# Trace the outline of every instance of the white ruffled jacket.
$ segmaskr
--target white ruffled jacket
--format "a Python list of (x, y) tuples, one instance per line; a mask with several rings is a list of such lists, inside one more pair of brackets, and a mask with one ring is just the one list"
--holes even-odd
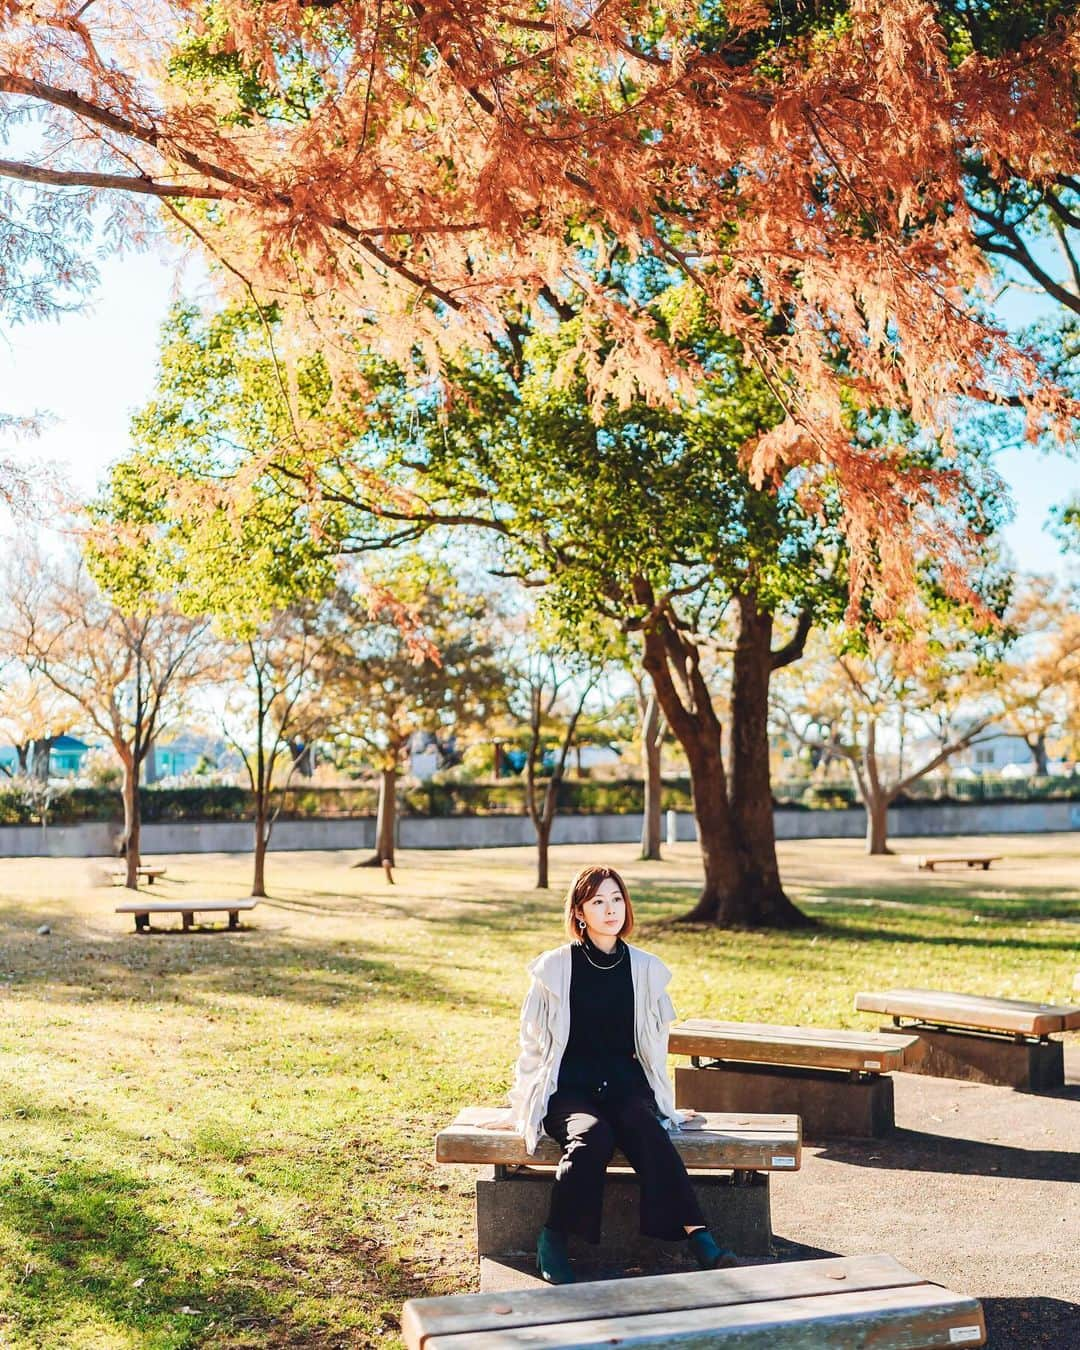
[[(520, 1054), (516, 1064), (510, 1099), (513, 1125), (524, 1137), (528, 1152), (535, 1152), (549, 1100), (556, 1087), (560, 1065), (569, 1038), (570, 1012), (571, 944), (541, 954), (527, 967), (533, 979), (522, 1006), (520, 1028)], [(627, 943), (634, 990), (636, 1051), (666, 1128), (679, 1129), (684, 1114), (676, 1110), (672, 1084), (666, 1068), (668, 1032), (676, 1014), (666, 989), (672, 974), (660, 959)]]

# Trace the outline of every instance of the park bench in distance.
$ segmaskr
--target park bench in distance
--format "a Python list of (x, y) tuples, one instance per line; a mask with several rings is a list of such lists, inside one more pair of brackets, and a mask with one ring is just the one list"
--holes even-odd
[[(515, 1266), (530, 1269), (561, 1150), (556, 1142), (542, 1135), (535, 1154), (526, 1153), (524, 1139), (516, 1132), (487, 1128), (483, 1124), (502, 1113), (494, 1109), (467, 1108), (436, 1137), (436, 1163), (483, 1165), (486, 1172), (476, 1181), (476, 1232), (482, 1290), (499, 1289), (521, 1282)], [(769, 1255), (772, 1236), (768, 1177), (772, 1171), (796, 1171), (801, 1164), (801, 1127), (797, 1116), (742, 1113), (707, 1115), (706, 1128), (674, 1132), (671, 1137), (691, 1175), (706, 1218), (720, 1243), (744, 1255)], [(672, 1244), (642, 1238), (638, 1232), (639, 1186), (623, 1155), (616, 1152), (608, 1171), (600, 1246), (584, 1246), (576, 1253), (591, 1265), (660, 1268), (687, 1260), (687, 1254)]]
[(1049, 1039), (1052, 1034), (1080, 1028), (1080, 1007), (1029, 1002), (923, 989), (892, 989), (880, 992), (859, 992), (855, 999), (855, 1009), (890, 1015), (894, 1029), (900, 1027), (918, 1034), (920, 1045), (910, 1053), (903, 1067), (908, 1072), (1009, 1086), (1023, 1090), (1046, 1090), (1064, 1086), (1063, 1042)]
[(403, 1306), (402, 1331), (407, 1350), (577, 1350), (630, 1343), (638, 1350), (739, 1346), (752, 1350), (827, 1350), (831, 1347), (873, 1346), (875, 1350), (929, 1350), (933, 1347), (985, 1345), (985, 1325), (979, 1301), (924, 1281), (887, 1255), (868, 1255), (709, 1271), (487, 1293), (412, 1299)]
[(920, 870), (934, 871), (936, 867), (949, 866), (964, 866), (968, 868), (980, 868), (988, 871), (993, 862), (1002, 860), (1002, 855), (970, 854), (906, 855), (901, 855), (901, 862), (916, 866)]
[(810, 1139), (834, 1137), (879, 1137), (891, 1131), (895, 1123), (893, 1084), (889, 1074), (902, 1066), (905, 1054), (919, 1044), (919, 1036), (719, 1021), (710, 1019), (689, 1019), (673, 1024), (669, 1036), (669, 1053), (690, 1056), (692, 1067), (675, 1068), (676, 1103), (704, 1111), (742, 1110), (795, 1113), (801, 1117), (804, 1135)]
[[(136, 869), (138, 877), (146, 878), (147, 884), (152, 885), (156, 879), (166, 875), (167, 869), (163, 866), (141, 865)], [(115, 870), (110, 873), (112, 880), (121, 882), (126, 881), (127, 874), (125, 870)]]
[(149, 919), (151, 914), (178, 913), (182, 914), (182, 927), (185, 932), (191, 928), (193, 917), (196, 913), (228, 913), (228, 929), (237, 929), (239, 922), (239, 912), (253, 910), (258, 902), (255, 898), (221, 900), (192, 900), (148, 901), (137, 899), (115, 906), (115, 913), (133, 913), (135, 920), (135, 932), (149, 931)]

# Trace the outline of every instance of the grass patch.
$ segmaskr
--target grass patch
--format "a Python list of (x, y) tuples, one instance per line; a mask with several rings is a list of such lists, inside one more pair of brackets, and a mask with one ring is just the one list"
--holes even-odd
[[(527, 959), (560, 941), (561, 886), (596, 850), (555, 849), (551, 893), (534, 892), (529, 850), (406, 856), (394, 886), (334, 855), (271, 856), (271, 900), (259, 906), (247, 931), (136, 936), (112, 909), (116, 896), (69, 862), (0, 863), (0, 1344), (22, 1347), (396, 1347), (399, 1309), (405, 1297), (472, 1288), (471, 1173), (431, 1166), (433, 1133), (464, 1103), (500, 1101), (507, 1085)], [(699, 869), (692, 848), (680, 845), (663, 864), (636, 864), (628, 847), (603, 850), (630, 878), (640, 925), (637, 939), (673, 967), (673, 996), (680, 1013), (843, 1026), (874, 1025), (851, 1007), (856, 989), (901, 982), (1060, 1002), (1070, 996), (1080, 913), (1080, 843), (1066, 838), (1007, 842), (1012, 861), (988, 874), (913, 876), (894, 860), (867, 860), (846, 843), (819, 841), (784, 847), (784, 868), (793, 895), (820, 919), (816, 930), (787, 934), (724, 933), (669, 923), (690, 906)], [(245, 858), (174, 858), (154, 894), (241, 894), (249, 871)]]

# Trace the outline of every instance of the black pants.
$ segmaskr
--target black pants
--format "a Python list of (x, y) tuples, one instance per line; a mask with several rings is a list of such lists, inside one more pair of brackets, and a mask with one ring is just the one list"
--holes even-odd
[(588, 1092), (559, 1089), (551, 1096), (543, 1128), (564, 1150), (555, 1175), (547, 1226), (560, 1232), (578, 1234), (593, 1244), (600, 1241), (601, 1210), (607, 1166), (617, 1146), (626, 1155), (640, 1181), (640, 1229), (643, 1236), (668, 1240), (685, 1239), (685, 1228), (706, 1225), (684, 1164), (649, 1099), (630, 1095), (611, 1101), (599, 1100)]

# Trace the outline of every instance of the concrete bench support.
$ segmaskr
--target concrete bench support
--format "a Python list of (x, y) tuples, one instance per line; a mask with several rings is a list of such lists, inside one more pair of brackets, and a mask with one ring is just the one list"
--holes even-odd
[[(904, 1063), (903, 1072), (1011, 1087), (1023, 1091), (1052, 1090), (1064, 1086), (1064, 1066), (1063, 1043), (1057, 1040), (1010, 1039), (1005, 1036), (915, 1023), (906, 1025), (903, 1030), (917, 1032), (919, 1044)], [(881, 1030), (896, 1031), (896, 1026), (886, 1026)]]
[[(494, 1289), (493, 1264), (523, 1265), (534, 1258), (537, 1236), (547, 1214), (553, 1180), (551, 1170), (492, 1167), (476, 1182), (476, 1230), (482, 1289)], [(583, 1272), (610, 1267), (677, 1270), (694, 1268), (684, 1244), (642, 1238), (639, 1232), (639, 1185), (632, 1173), (609, 1171), (606, 1180), (601, 1243), (595, 1246), (574, 1238), (570, 1239), (575, 1266)], [(748, 1257), (769, 1255), (772, 1235), (768, 1175), (760, 1172), (738, 1172), (731, 1175), (694, 1173), (693, 1184), (707, 1221), (720, 1243)]]
[(720, 1062), (703, 1067), (678, 1067), (675, 1071), (676, 1105), (711, 1112), (741, 1111), (796, 1114), (802, 1118), (804, 1136), (810, 1140), (834, 1137), (877, 1138), (888, 1134), (895, 1127), (893, 1082), (889, 1075), (845, 1073), (841, 1071), (758, 1064)]

